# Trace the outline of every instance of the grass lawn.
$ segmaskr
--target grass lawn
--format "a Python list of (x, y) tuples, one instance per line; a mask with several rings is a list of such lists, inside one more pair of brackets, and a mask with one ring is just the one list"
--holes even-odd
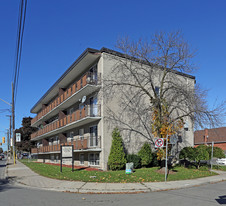
[[(22, 160), (21, 162), (30, 168), (35, 172), (43, 176), (44, 176), (56, 179), (67, 180), (77, 181), (92, 182), (103, 182), (101, 183), (108, 182), (121, 183), (144, 182), (155, 182), (164, 181), (164, 174), (157, 173), (158, 167), (136, 169), (134, 173), (127, 175), (125, 174), (125, 170), (117, 171), (94, 171), (76, 170), (72, 173), (71, 168), (63, 167), (63, 173), (60, 172), (60, 167), (58, 166), (32, 162), (33, 161)], [(170, 181), (177, 180), (192, 179), (196, 178), (209, 176), (216, 175), (216, 173), (212, 173), (208, 171), (205, 171), (193, 169), (189, 169), (182, 167), (173, 167), (174, 173), (169, 175), (167, 180)]]
[(213, 169), (217, 170), (226, 171), (226, 166), (223, 166), (213, 165)]

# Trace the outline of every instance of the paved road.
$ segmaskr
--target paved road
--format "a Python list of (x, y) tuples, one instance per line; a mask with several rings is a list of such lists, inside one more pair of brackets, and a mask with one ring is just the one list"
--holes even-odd
[(19, 187), (12, 185), (9, 183), (0, 186), (0, 205), (15, 206), (21, 205), (28, 206), (66, 206), (64, 205), (71, 206), (112, 206), (116, 205), (125, 206), (141, 206), (145, 205), (152, 206), (189, 206), (193, 205), (198, 206), (213, 206), (218, 205), (218, 206), (226, 204), (226, 182), (221, 182), (216, 184), (209, 184), (198, 187), (177, 190), (158, 192), (135, 194), (87, 194), (67, 193), (50, 191), (46, 191), (30, 189), (23, 187)]

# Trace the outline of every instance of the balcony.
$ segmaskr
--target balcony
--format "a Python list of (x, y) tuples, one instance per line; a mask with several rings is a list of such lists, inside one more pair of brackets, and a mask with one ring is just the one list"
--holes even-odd
[(44, 109), (35, 116), (31, 121), (31, 126), (36, 127), (42, 121), (44, 121), (58, 114), (59, 110), (65, 109), (75, 102), (82, 98), (84, 96), (92, 93), (98, 90), (99, 88), (99, 84), (98, 80), (100, 80), (100, 75), (99, 73), (98, 78), (95, 78), (92, 73), (88, 72), (76, 82), (61, 95), (54, 99), (51, 104), (50, 104)]
[(74, 151), (82, 151), (86, 150), (89, 151), (100, 150), (101, 146), (101, 138), (99, 135), (98, 138), (94, 138), (91, 136), (87, 138), (82, 139), (84, 140), (79, 139), (75, 140), (72, 142), (67, 142), (63, 144), (54, 145), (42, 146), (38, 148), (32, 148), (31, 151), (32, 154), (37, 154), (54, 153), (60, 153), (60, 146), (63, 145), (73, 145), (74, 147)]
[(31, 140), (35, 141), (51, 135), (53, 135), (64, 132), (71, 129), (96, 121), (101, 119), (101, 114), (100, 105), (87, 105), (80, 109), (75, 111), (75, 112), (70, 115), (68, 115), (63, 118), (59, 120), (56, 120), (45, 126), (41, 129), (36, 132), (31, 134)]

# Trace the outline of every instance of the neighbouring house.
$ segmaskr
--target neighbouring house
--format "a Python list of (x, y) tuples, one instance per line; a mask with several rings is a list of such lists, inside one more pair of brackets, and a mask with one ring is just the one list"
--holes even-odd
[(194, 134), (194, 146), (196, 147), (200, 145), (212, 145), (212, 142), (214, 142), (214, 146), (217, 147), (218, 147), (225, 151), (224, 152), (226, 155), (226, 127), (221, 127), (219, 128), (207, 129), (195, 131)]
[[(94, 167), (107, 171), (107, 163), (112, 140), (111, 136), (114, 126), (109, 123), (106, 118), (108, 114), (108, 108), (111, 108), (117, 115), (120, 107), (117, 94), (111, 94), (115, 96), (109, 101), (105, 100), (107, 95), (103, 89), (105, 86), (104, 79), (110, 75), (112, 67), (117, 63), (118, 57), (123, 60), (127, 58), (122, 54), (106, 48), (99, 50), (88, 48), (76, 60), (41, 98), (31, 109), (31, 113), (37, 114), (32, 120), (31, 127), (37, 127), (38, 131), (31, 134), (31, 141), (35, 141), (36, 147), (32, 149), (32, 155), (36, 157), (40, 162), (60, 163), (60, 145), (74, 145), (74, 165)], [(194, 146), (193, 127), (193, 123), (188, 121), (182, 135), (186, 146)], [(147, 140), (136, 134), (136, 138), (132, 138), (128, 141), (124, 143), (130, 153), (136, 153), (140, 146), (139, 142), (143, 143)], [(178, 78), (184, 78), (186, 84), (190, 83), (193, 87), (195, 83), (195, 77), (178, 72), (174, 74)], [(112, 56), (117, 58), (109, 58)]]

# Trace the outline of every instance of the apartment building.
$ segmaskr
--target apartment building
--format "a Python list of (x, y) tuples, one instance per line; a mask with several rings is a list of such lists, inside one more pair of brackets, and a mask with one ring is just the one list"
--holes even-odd
[[(40, 162), (60, 163), (60, 145), (74, 145), (74, 165), (95, 167), (103, 170), (107, 170), (107, 163), (111, 145), (111, 135), (112, 131), (115, 126), (111, 125), (106, 119), (107, 113), (107, 108), (112, 108), (116, 114), (119, 110), (120, 106), (117, 102), (117, 95), (112, 101), (107, 101), (103, 89), (104, 84), (102, 80), (110, 74), (112, 68), (115, 63), (116, 59), (108, 57), (111, 56), (117, 56), (122, 59), (122, 54), (105, 48), (98, 50), (88, 48), (77, 59), (41, 98), (31, 109), (31, 113), (37, 114), (32, 120), (31, 126), (38, 128), (38, 131), (31, 135), (31, 140), (36, 143), (36, 148), (31, 149), (32, 155), (35, 155)], [(193, 127), (191, 122), (185, 133), (187, 144), (193, 146)], [(187, 79), (193, 86), (195, 81), (194, 77), (180, 73), (181, 74), (175, 74)], [(129, 146), (128, 151), (136, 152), (138, 144), (132, 141)], [(140, 136), (139, 141), (143, 143), (147, 141)]]

